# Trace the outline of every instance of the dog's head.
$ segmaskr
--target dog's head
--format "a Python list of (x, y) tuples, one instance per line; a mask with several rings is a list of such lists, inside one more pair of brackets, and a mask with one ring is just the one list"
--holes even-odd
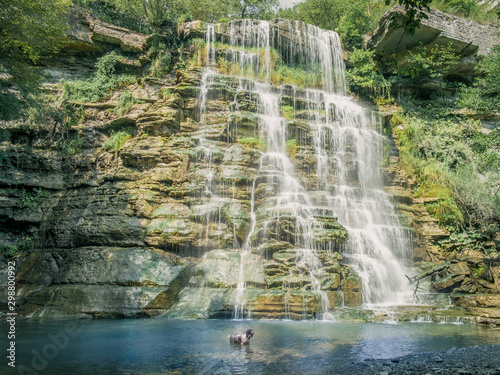
[(249, 338), (253, 337), (254, 333), (255, 332), (251, 329), (248, 329), (246, 332), (246, 337)]

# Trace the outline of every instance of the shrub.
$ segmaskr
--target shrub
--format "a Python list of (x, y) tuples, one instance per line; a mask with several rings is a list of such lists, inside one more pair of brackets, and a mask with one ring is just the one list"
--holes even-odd
[(390, 84), (383, 76), (374, 60), (374, 50), (353, 49), (353, 50), (349, 55), (349, 60), (352, 64), (352, 68), (346, 71), (346, 77), (351, 90), (359, 94), (365, 92), (390, 97)]
[(479, 122), (473, 120), (461, 121), (438, 120), (428, 121), (418, 118), (397, 116), (392, 117), (391, 124), (400, 146), (401, 164), (407, 174), (416, 176), (418, 185), (415, 189), (415, 196), (420, 197), (441, 198), (435, 202), (425, 205), (432, 217), (438, 218), (440, 225), (462, 228), (466, 225), (470, 228), (480, 228), (484, 231), (494, 222), (500, 219), (500, 198), (497, 193), (500, 174), (497, 161), (499, 157), (497, 149), (499, 132), (495, 130), (488, 134), (483, 133)]
[(118, 116), (122, 116), (126, 113), (127, 113), (130, 108), (134, 102), (133, 95), (132, 97), (132, 92), (129, 90), (125, 90), (120, 96), (118, 101), (117, 106), (114, 111)]
[(135, 82), (136, 78), (135, 76), (120, 74), (115, 74), (116, 66), (121, 57), (114, 51), (98, 59), (96, 66), (96, 70), (92, 77), (88, 79), (69, 82), (62, 81), (63, 89), (62, 100), (69, 100), (95, 102), (102, 98), (107, 98), (116, 89)]
[(494, 112), (498, 112), (500, 107), (500, 45), (496, 45), (491, 51), (490, 54), (483, 59), (476, 68), (480, 76), (474, 83), (473, 87), (465, 87), (461, 89), (458, 105), (463, 108), (471, 109), (477, 112), (487, 113)]
[(393, 72), (398, 76), (409, 78), (413, 82), (419, 82), (423, 79), (442, 79), (446, 76), (451, 73), (451, 69), (458, 59), (457, 55), (454, 51), (450, 43), (448, 46), (436, 45), (428, 51), (422, 46), (410, 50), (405, 58), (407, 60), (402, 64), (395, 64)]
[(112, 133), (110, 139), (103, 144), (103, 148), (107, 151), (115, 151), (115, 152), (121, 149), (127, 141), (128, 140), (132, 137), (128, 132), (122, 131), (120, 131), (116, 133)]
[(51, 195), (50, 191), (40, 188), (34, 188), (32, 192), (27, 192), (24, 188), (19, 191), (18, 206), (22, 209), (26, 209), (30, 212), (32, 212), (36, 209)]

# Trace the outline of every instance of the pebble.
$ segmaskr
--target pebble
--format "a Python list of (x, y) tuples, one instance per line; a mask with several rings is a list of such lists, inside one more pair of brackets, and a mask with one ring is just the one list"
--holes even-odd
[(443, 359), (441, 357), (437, 356), (435, 358), (434, 356), (434, 361), (438, 363), (444, 362), (443, 361)]

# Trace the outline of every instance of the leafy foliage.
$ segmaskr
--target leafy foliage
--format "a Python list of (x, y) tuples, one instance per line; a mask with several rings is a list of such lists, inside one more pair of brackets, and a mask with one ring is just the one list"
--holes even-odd
[(461, 107), (471, 109), (481, 113), (499, 112), (500, 106), (500, 45), (496, 45), (491, 51), (479, 64), (477, 69), (480, 76), (474, 83), (473, 87), (465, 87), (461, 90), (460, 97), (458, 104)]
[(118, 101), (117, 106), (115, 109), (115, 113), (119, 114), (118, 115), (118, 116), (122, 116), (126, 113), (127, 113), (130, 108), (134, 103), (139, 101), (133, 99), (132, 92), (129, 90), (125, 90), (121, 95)]
[(32, 238), (28, 236), (26, 238), (11, 245), (0, 245), (0, 254), (1, 254), (6, 258), (11, 258), (15, 256), (20, 253), (28, 251), (32, 249), (33, 249), (34, 243), (33, 238)]
[(395, 14), (392, 16), (391, 27), (399, 26), (399, 25), (403, 26), (406, 34), (413, 35), (419, 26), (422, 19), (428, 19), (428, 16), (422, 11), (425, 10), (430, 11), (430, 4), (433, 0), (385, 0), (386, 5), (396, 2), (405, 7), (405, 12), (402, 14)]
[(349, 60), (353, 68), (346, 70), (346, 77), (352, 91), (359, 93), (365, 93), (367, 92), (384, 96), (390, 96), (390, 85), (389, 83), (382, 74), (379, 67), (374, 60), (374, 56), (375, 52), (371, 50), (355, 49), (349, 54)]
[(36, 102), (38, 85), (38, 76), (29, 65), (39, 61), (41, 57), (58, 51), (67, 27), (65, 22), (61, 22), (65, 17), (65, 13), (70, 2), (66, 0), (55, 0), (51, 1), (37, 0), (0, 0), (0, 120), (8, 120), (17, 118), (22, 115), (24, 110)]
[(387, 10), (382, 0), (378, 0), (369, 2), (362, 0), (354, 0), (350, 1), (338, 0), (306, 0), (289, 9), (280, 9), (278, 13), (278, 17), (298, 20), (312, 24), (325, 29), (335, 30), (339, 33), (345, 46), (349, 48), (360, 48), (362, 44), (362, 36), (371, 30), (375, 28), (380, 16), (383, 11)]
[(472, 19), (478, 22), (494, 23), (498, 22), (498, 15), (489, 8), (489, 2), (487, 1), (480, 2), (473, 0), (435, 0), (431, 3), (432, 7), (448, 13)]
[(119, 151), (132, 136), (127, 132), (125, 131), (120, 131), (116, 133), (113, 133), (110, 138), (110, 139), (103, 144), (103, 148), (107, 151)]
[(30, 192), (24, 189), (20, 189), (18, 203), (19, 208), (26, 209), (31, 212), (37, 208), (51, 195), (50, 191), (40, 188), (35, 188)]
[(397, 65), (394, 72), (400, 76), (409, 78), (413, 81), (420, 81), (427, 78), (442, 79), (448, 74), (449, 74), (454, 64), (458, 60), (458, 56), (454, 51), (450, 43), (448, 46), (438, 45), (434, 45), (429, 52), (423, 47), (418, 47), (409, 51), (405, 59), (405, 64)]
[(402, 162), (408, 174), (417, 176), (418, 185), (415, 191), (416, 196), (438, 198), (438, 200), (427, 205), (429, 212), (440, 221), (442, 225), (454, 228), (481, 228), (485, 230), (494, 222), (500, 220), (500, 198), (497, 193), (500, 181), (500, 171), (494, 166), (484, 162), (493, 154), (498, 154), (497, 144), (499, 129), (485, 135), (478, 121), (439, 120), (427, 121), (414, 117), (399, 117), (392, 122), (394, 132), (398, 137)]
[(68, 100), (85, 101), (94, 102), (111, 94), (113, 90), (122, 86), (130, 84), (136, 81), (136, 77), (122, 74), (115, 74), (116, 66), (121, 57), (114, 51), (102, 57), (96, 62), (96, 70), (93, 76), (89, 79), (70, 82), (63, 82), (63, 91), (62, 100)]

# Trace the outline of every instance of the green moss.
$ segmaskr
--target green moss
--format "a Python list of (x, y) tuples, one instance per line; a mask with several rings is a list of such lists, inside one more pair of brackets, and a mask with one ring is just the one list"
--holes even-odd
[(260, 138), (248, 137), (238, 138), (238, 143), (250, 148), (256, 148), (262, 150), (260, 151), (265, 151), (267, 148), (267, 144), (266, 140)]
[(295, 158), (298, 145), (298, 143), (296, 139), (291, 139), (286, 141), (286, 145), (287, 151), (290, 157), (293, 159)]
[(293, 120), (294, 118), (294, 113), (295, 111), (293, 106), (289, 105), (284, 105), (280, 107), (281, 113), (281, 115), (285, 118), (289, 120)]

